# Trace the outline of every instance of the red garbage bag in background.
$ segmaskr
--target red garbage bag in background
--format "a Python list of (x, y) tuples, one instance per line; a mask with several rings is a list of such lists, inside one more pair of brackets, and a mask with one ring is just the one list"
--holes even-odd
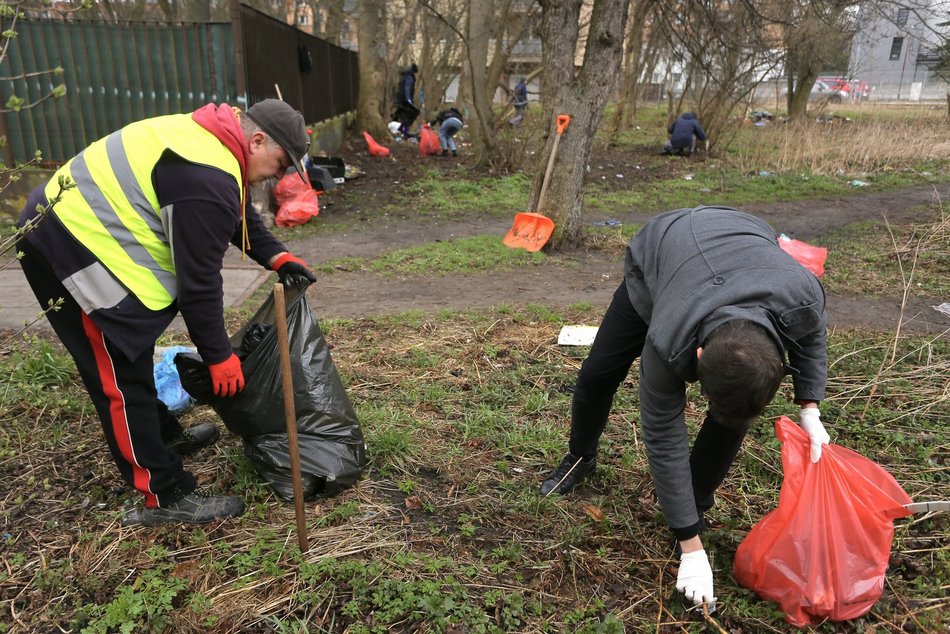
[(818, 277), (822, 276), (824, 272), (824, 265), (827, 258), (827, 248), (821, 247), (816, 247), (805, 242), (789, 238), (783, 234), (778, 237), (778, 243), (781, 249), (790, 255), (803, 266)]
[(297, 173), (293, 172), (284, 176), (275, 187), (273, 192), (278, 208), (275, 218), (275, 223), (281, 227), (290, 227), (304, 224), (319, 213), (319, 207), (317, 195), (308, 183), (304, 182)]
[(368, 150), (371, 156), (376, 157), (388, 157), (390, 153), (390, 149), (376, 142), (375, 140), (367, 131), (363, 131), (364, 140), (366, 141)]
[(783, 479), (778, 507), (753, 527), (736, 551), (733, 572), (739, 584), (754, 591), (762, 597), (778, 603), (788, 622), (798, 627), (828, 619), (835, 621), (853, 619), (867, 612), (882, 594), (894, 529), (892, 520), (911, 514), (905, 507), (911, 500), (891, 475), (878, 465), (857, 453), (837, 445), (824, 445), (820, 462), (811, 463), (809, 438), (806, 432), (784, 415), (775, 422), (776, 433), (782, 444)]
[(420, 130), (419, 152), (421, 156), (438, 155), (441, 150), (438, 134), (432, 129), (429, 123), (425, 123)]

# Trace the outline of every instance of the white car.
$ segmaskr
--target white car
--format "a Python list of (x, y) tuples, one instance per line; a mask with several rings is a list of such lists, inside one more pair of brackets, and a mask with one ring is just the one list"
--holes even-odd
[[(812, 86), (808, 100), (814, 102), (841, 103), (848, 100), (848, 94), (843, 91), (833, 89), (828, 83), (819, 80)], [(787, 99), (787, 90), (784, 93)]]

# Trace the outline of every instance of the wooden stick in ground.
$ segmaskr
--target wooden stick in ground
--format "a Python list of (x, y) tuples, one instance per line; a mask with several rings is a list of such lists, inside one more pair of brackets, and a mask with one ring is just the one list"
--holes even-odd
[(276, 319), (278, 333), (286, 426), (295, 504), (298, 543), (302, 554), (309, 550), (303, 495), (301, 470), (299, 454), (293, 386), (286, 315), (286, 307), (283, 284), (277, 283), (274, 288)]

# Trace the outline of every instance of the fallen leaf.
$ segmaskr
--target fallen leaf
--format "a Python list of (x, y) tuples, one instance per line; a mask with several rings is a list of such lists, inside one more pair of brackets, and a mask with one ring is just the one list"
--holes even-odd
[(592, 519), (597, 522), (603, 521), (605, 517), (603, 510), (598, 507), (588, 503), (584, 503), (582, 506), (582, 510)]
[(418, 496), (410, 496), (405, 499), (404, 505), (407, 509), (414, 510), (421, 509), (422, 505), (421, 501)]

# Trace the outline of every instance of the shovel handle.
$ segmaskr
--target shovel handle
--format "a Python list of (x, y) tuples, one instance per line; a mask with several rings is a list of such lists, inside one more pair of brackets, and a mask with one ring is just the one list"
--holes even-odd
[(305, 554), (309, 548), (302, 487), (302, 479), (297, 432), (293, 382), (289, 346), (289, 337), (286, 316), (286, 305), (283, 284), (276, 283), (273, 292), (275, 302), (276, 318), (285, 414), (295, 506), (296, 527), (299, 549)]
[(556, 133), (552, 150), (542, 182), (542, 185), (536, 208), (538, 213), (543, 213), (543, 204), (550, 176), (552, 170), (561, 136), (569, 124), (571, 119), (569, 115), (558, 115), (556, 119)]
[(950, 511), (950, 500), (945, 500), (941, 501), (932, 501), (928, 502), (910, 503), (903, 506), (911, 513), (944, 512)]

